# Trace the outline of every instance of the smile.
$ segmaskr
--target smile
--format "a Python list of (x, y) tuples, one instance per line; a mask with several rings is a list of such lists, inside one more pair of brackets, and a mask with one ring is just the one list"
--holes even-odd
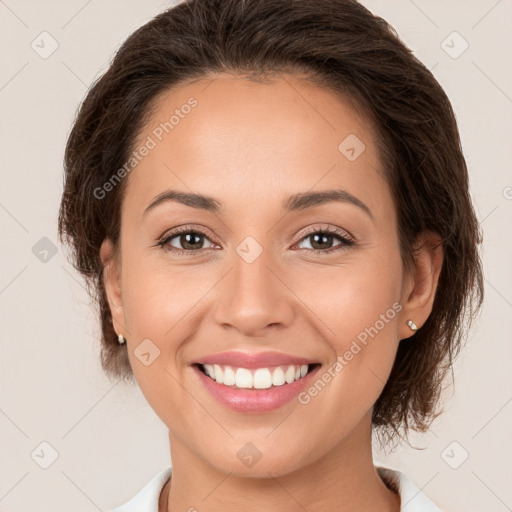
[(202, 364), (198, 366), (203, 373), (218, 383), (230, 387), (241, 389), (266, 389), (292, 383), (299, 380), (307, 375), (311, 367), (316, 365), (289, 365), (251, 369), (226, 365), (222, 366), (217, 364)]
[(209, 396), (225, 407), (235, 412), (259, 414), (275, 411), (293, 400), (308, 386), (322, 365), (317, 362), (288, 354), (273, 352), (252, 353), (236, 351), (208, 355), (194, 362), (191, 366), (197, 379)]

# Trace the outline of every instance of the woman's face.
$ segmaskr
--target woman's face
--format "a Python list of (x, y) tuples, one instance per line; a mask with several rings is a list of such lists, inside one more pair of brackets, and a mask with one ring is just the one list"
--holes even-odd
[[(179, 455), (185, 453), (220, 471), (241, 475), (262, 476), (287, 474), (317, 460), (369, 443), (372, 409), (390, 373), (400, 339), (413, 334), (405, 324), (410, 280), (403, 275), (394, 204), (377, 154), (375, 131), (347, 102), (334, 93), (286, 74), (270, 83), (256, 83), (225, 73), (165, 92), (159, 99), (153, 116), (140, 133), (135, 147), (141, 160), (129, 174), (122, 210), (119, 266), (107, 274), (107, 291), (117, 333), (123, 333), (136, 380), (150, 405), (169, 428), (172, 449)], [(230, 384), (218, 383), (202, 372), (218, 368), (216, 376)], [(181, 201), (161, 196), (172, 191), (183, 195)], [(107, 241), (102, 248), (102, 257), (112, 249)], [(311, 371), (301, 378), (301, 365)]]

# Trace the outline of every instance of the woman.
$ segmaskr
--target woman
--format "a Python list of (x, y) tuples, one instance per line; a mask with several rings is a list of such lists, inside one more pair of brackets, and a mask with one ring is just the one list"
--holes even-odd
[(429, 71), (406, 48), (388, 24), (354, 1), (190, 0), (165, 11), (132, 34), (121, 47), (107, 72), (89, 89), (70, 134), (65, 155), (65, 184), (59, 218), (60, 238), (71, 246), (74, 265), (87, 279), (98, 302), (102, 332), (102, 365), (111, 378), (135, 379), (149, 403), (168, 428), (172, 465), (157, 475), (133, 499), (115, 511), (240, 510), (434, 511), (440, 509), (403, 473), (373, 464), (371, 435), (375, 430), (383, 447), (390, 448), (411, 429), (425, 432), (437, 413), (442, 382), (458, 352), (469, 322), (482, 301), (482, 276), (478, 249), (480, 234), (468, 190), (468, 176), (455, 118), (447, 96)]

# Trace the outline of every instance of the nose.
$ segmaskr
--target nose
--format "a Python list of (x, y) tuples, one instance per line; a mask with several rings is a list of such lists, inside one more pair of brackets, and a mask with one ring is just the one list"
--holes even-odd
[(220, 285), (216, 299), (215, 321), (224, 329), (232, 328), (237, 330), (242, 334), (248, 337), (262, 337), (269, 328), (285, 328), (292, 322), (294, 310), (293, 305), (293, 294), (283, 281), (275, 264), (272, 264), (271, 258), (266, 256), (264, 251), (256, 260), (249, 263), (235, 253), (232, 269)]

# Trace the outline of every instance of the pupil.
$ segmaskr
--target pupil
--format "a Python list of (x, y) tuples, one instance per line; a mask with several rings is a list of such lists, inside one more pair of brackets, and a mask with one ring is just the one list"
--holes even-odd
[[(330, 243), (329, 245), (328, 241), (331, 237), (331, 235), (320, 234), (316, 234), (312, 236), (314, 240), (312, 246), (315, 248), (319, 249), (326, 248), (330, 248)], [(320, 247), (315, 247), (315, 244), (320, 245)], [(326, 243), (327, 247), (321, 245)]]
[[(200, 243), (197, 245), (193, 245), (193, 241), (191, 244), (191, 240), (195, 239), (196, 242), (200, 242), (200, 239), (202, 235), (196, 234), (185, 234), (187, 235), (182, 235), (181, 239), (182, 246), (186, 249), (188, 248), (187, 245), (191, 248), (196, 248), (201, 245)], [(182, 242), (185, 241), (185, 243)]]

